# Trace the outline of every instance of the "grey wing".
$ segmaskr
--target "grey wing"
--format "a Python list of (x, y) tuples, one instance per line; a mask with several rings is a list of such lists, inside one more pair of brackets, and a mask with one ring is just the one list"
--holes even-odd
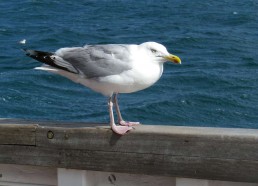
[(76, 71), (88, 78), (102, 77), (106, 76), (119, 74), (132, 68), (129, 49), (127, 45), (113, 45), (88, 45), (84, 47), (64, 48), (58, 50), (55, 54), (63, 60), (60, 60), (58, 65), (63, 66), (68, 69), (73, 69), (74, 73)]

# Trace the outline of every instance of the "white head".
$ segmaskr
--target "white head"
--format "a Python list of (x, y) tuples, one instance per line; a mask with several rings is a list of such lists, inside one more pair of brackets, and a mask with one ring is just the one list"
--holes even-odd
[(178, 64), (181, 64), (181, 61), (179, 57), (169, 53), (166, 48), (166, 47), (161, 44), (154, 42), (147, 42), (140, 44), (140, 46), (145, 48), (149, 54), (150, 55), (152, 55), (155, 59), (155, 61), (161, 62), (163, 63), (167, 61), (171, 61)]

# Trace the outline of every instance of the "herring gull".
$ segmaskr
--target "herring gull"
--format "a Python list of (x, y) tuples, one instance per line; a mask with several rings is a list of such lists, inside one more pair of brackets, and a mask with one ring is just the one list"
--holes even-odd
[[(26, 55), (39, 61), (45, 64), (40, 67), (36, 67), (36, 69), (47, 71), (61, 75), (77, 83), (79, 83), (87, 87), (108, 97), (108, 104), (111, 129), (116, 133), (122, 135), (131, 130), (133, 125), (139, 124), (139, 122), (131, 122), (123, 120), (119, 107), (117, 97), (119, 93), (130, 93), (142, 90), (149, 87), (159, 80), (163, 72), (163, 64), (167, 61), (171, 61), (177, 64), (181, 63), (180, 57), (170, 54), (164, 46), (155, 42), (146, 42), (138, 45), (134, 44), (116, 44), (94, 45), (87, 45), (80, 47), (61, 48), (55, 52), (45, 52), (25, 49)], [(118, 125), (115, 124), (113, 112), (113, 103), (117, 113), (118, 121)]]

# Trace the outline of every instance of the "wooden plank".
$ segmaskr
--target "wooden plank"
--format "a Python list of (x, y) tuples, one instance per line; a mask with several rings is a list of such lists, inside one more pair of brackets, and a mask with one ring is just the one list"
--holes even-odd
[(44, 166), (87, 170), (106, 171), (125, 173), (152, 175), (196, 178), (248, 182), (258, 182), (257, 172), (258, 168), (258, 162), (256, 161), (225, 159), (220, 159), (197, 157), (176, 156), (156, 154), (132, 153), (123, 153), (87, 150), (63, 149), (53, 149), (45, 147), (35, 147), (31, 146), (27, 147), (18, 146), (13, 149), (12, 146), (0, 146), (1, 152), (6, 152), (0, 154), (0, 162), (3, 162), (13, 164), (20, 164)]
[(253, 183), (235, 182), (222, 181), (214, 180), (205, 180), (199, 179), (181, 178), (176, 178), (176, 186), (258, 186), (258, 184), (257, 183)]
[(22, 125), (18, 124), (1, 124), (0, 127), (0, 143), (1, 145), (5, 144), (22, 145), (35, 145), (36, 139), (36, 134), (35, 136), (37, 125), (31, 124), (26, 124)]
[[(250, 129), (211, 128), (193, 127), (161, 126), (149, 126), (141, 125), (128, 134), (123, 136), (119, 136), (115, 134), (107, 127), (78, 127), (74, 128), (58, 127), (39, 127), (37, 131), (37, 146), (71, 149), (82, 149), (103, 151), (137, 153), (144, 153), (168, 155), (181, 156), (219, 158), (249, 160), (258, 160), (258, 146), (256, 145), (258, 142), (258, 130)], [(54, 137), (50, 139), (46, 137), (48, 132), (53, 133)]]
[(4, 164), (0, 164), (0, 175), (1, 173), (0, 181), (0, 185), (24, 185), (47, 186), (56, 186), (57, 184), (57, 169), (53, 168), (31, 166)]
[(258, 182), (258, 130), (250, 129), (235, 129), (213, 128), (191, 127), (161, 126), (155, 126), (141, 125), (134, 128), (136, 129), (123, 136), (119, 136), (113, 133), (108, 126), (75, 124), (69, 123), (63, 124), (58, 127), (58, 123), (54, 124), (46, 122), (42, 122), (35, 126), (35, 140), (34, 145), (16, 145), (0, 144), (0, 163), (20, 164), (89, 170), (138, 174), (193, 178), (212, 179), (247, 182)]
[(43, 166), (52, 167), (57, 167), (60, 165), (61, 157), (61, 151), (56, 151), (55, 149), (49, 148), (39, 148), (35, 146), (25, 146), (19, 145), (15, 146), (11, 145), (0, 145), (0, 164), (6, 164), (27, 165)]

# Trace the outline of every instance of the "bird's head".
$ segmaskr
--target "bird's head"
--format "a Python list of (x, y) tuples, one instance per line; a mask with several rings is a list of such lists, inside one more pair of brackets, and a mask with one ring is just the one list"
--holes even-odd
[(167, 51), (166, 47), (161, 44), (154, 42), (146, 42), (139, 45), (145, 48), (149, 54), (150, 55), (155, 58), (155, 61), (161, 62), (163, 63), (167, 61), (169, 61), (173, 62), (177, 64), (181, 64), (181, 60), (178, 56), (171, 54)]

